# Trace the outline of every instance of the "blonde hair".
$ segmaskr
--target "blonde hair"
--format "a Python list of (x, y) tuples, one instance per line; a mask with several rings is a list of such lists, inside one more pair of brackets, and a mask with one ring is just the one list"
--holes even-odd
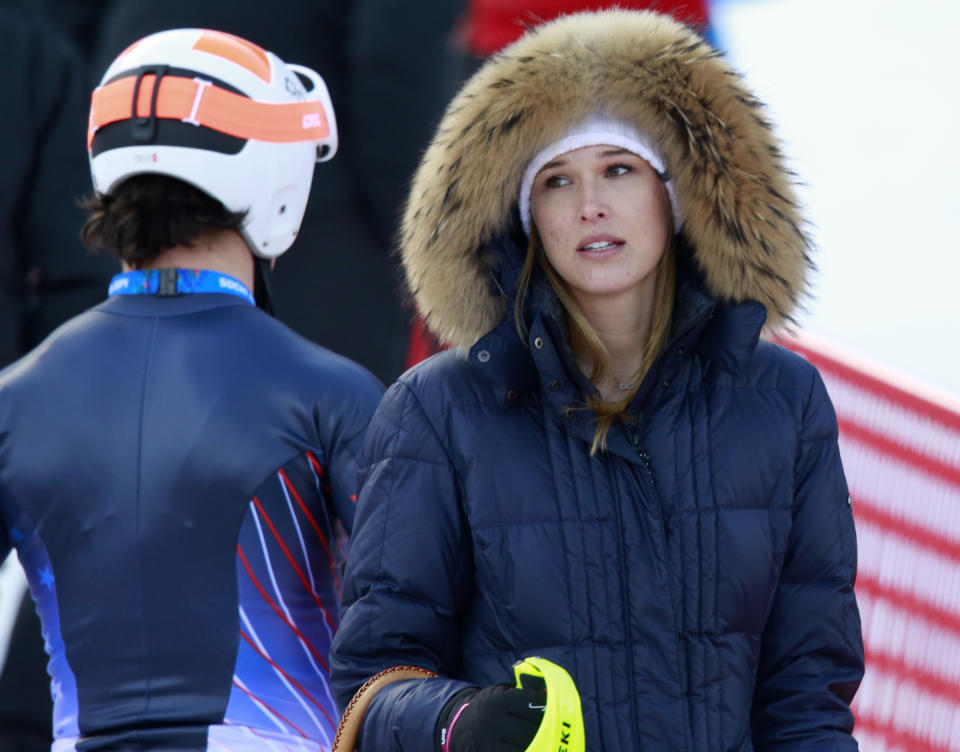
[[(653, 363), (666, 344), (670, 332), (674, 296), (676, 269), (674, 250), (674, 234), (671, 222), (668, 232), (668, 241), (655, 270), (656, 276), (653, 311), (650, 335), (645, 346), (641, 365), (633, 385), (619, 401), (607, 401), (593, 394), (585, 397), (586, 407), (594, 411), (596, 424), (590, 455), (606, 449), (608, 432), (617, 421), (625, 418), (626, 411)], [(580, 308), (564, 281), (549, 262), (535, 225), (532, 224), (527, 252), (519, 279), (514, 305), (515, 324), (522, 339), (526, 342), (528, 334), (523, 311), (535, 263), (540, 266), (566, 312), (571, 345), (586, 350), (592, 360), (592, 369), (588, 379), (595, 384), (607, 371), (608, 353), (601, 339)]]

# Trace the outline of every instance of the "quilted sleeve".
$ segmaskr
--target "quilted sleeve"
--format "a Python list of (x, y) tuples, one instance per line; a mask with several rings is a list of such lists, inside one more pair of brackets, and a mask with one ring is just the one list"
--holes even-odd
[(794, 476), (793, 525), (775, 599), (765, 627), (752, 712), (753, 741), (756, 750), (857, 750), (857, 745), (851, 734), (855, 722), (849, 706), (863, 676), (864, 658), (859, 615), (854, 592), (856, 569), (856, 539), (850, 502), (838, 448), (836, 416), (819, 375), (812, 370), (813, 380), (804, 410)]
[[(469, 534), (460, 511), (458, 477), (438, 433), (410, 388), (401, 381), (389, 389), (370, 424), (360, 461), (361, 489), (343, 589), (344, 616), (331, 650), (332, 685), (341, 711), (363, 682), (386, 667), (412, 664), (449, 677), (459, 666), (459, 610), (466, 601), (473, 574)], [(452, 694), (469, 685), (449, 679), (429, 679), (399, 682), (380, 691), (368, 709), (357, 749), (377, 752), (432, 749), (434, 727), (441, 708)]]

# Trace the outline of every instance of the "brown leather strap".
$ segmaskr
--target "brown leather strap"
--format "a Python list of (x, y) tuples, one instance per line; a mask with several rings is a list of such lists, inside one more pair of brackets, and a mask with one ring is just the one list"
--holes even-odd
[(405, 665), (400, 665), (383, 670), (365, 682), (355, 694), (342, 715), (331, 752), (353, 752), (357, 740), (364, 715), (375, 694), (387, 685), (403, 680), (436, 677), (436, 673), (420, 667)]

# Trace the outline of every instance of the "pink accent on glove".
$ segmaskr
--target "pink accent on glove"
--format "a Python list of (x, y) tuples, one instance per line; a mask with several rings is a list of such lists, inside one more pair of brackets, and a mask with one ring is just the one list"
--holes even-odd
[(454, 726), (463, 711), (471, 703), (467, 702), (460, 707), (456, 713), (447, 730), (447, 736), (443, 748), (443, 752), (450, 752), (450, 743)]

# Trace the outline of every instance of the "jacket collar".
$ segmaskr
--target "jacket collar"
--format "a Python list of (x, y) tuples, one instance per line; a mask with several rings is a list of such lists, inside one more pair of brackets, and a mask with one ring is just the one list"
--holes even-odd
[[(512, 303), (495, 328), (479, 339), (469, 352), (470, 360), (477, 365), (493, 389), (499, 404), (506, 406), (530, 391), (541, 390), (548, 404), (566, 417), (568, 408), (582, 405), (581, 394), (592, 386), (576, 367), (566, 332), (566, 321), (560, 304), (546, 280), (536, 276), (531, 285), (526, 313), (529, 329), (527, 341), (523, 341), (516, 329)], [(738, 304), (717, 302), (705, 291), (701, 275), (688, 265), (680, 264), (678, 271), (672, 331), (668, 344), (644, 380), (631, 409), (637, 410), (660, 389), (666, 388), (685, 359), (693, 352), (729, 372), (739, 374), (755, 349), (766, 318), (765, 306), (753, 301)], [(509, 289), (516, 285), (513, 276), (508, 274), (500, 280)]]
[(741, 303), (719, 302), (707, 293), (702, 273), (681, 258), (677, 276), (677, 290), (670, 341), (664, 352), (679, 350), (686, 352), (696, 351), (701, 357), (734, 374), (741, 373), (747, 361), (755, 350), (766, 319), (766, 308), (755, 300)]

